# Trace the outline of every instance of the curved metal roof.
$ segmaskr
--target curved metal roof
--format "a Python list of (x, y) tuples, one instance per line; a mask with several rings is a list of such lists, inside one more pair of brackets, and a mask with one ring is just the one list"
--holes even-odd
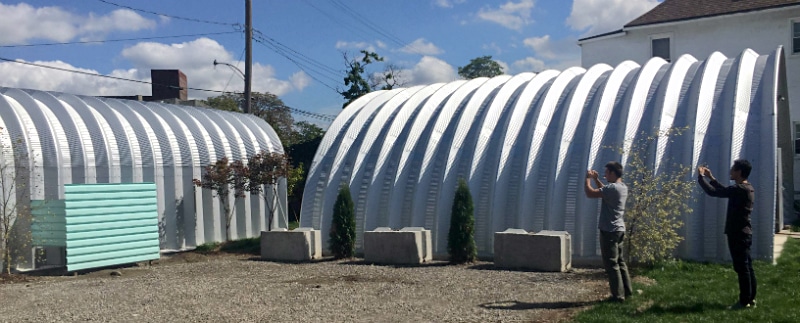
[[(587, 69), (575, 67), (559, 72), (526, 73), (369, 93), (351, 104), (338, 116), (326, 134), (310, 168), (301, 213), (301, 225), (329, 231), (333, 206), (339, 186), (349, 184), (354, 201), (359, 247), (363, 232), (378, 227), (423, 227), (432, 230), (434, 253), (445, 254), (452, 201), (458, 177), (467, 179), (475, 205), (475, 239), (481, 254), (492, 254), (494, 232), (520, 227), (529, 231), (565, 230), (571, 233), (575, 257), (592, 257), (599, 254), (597, 225), (598, 201), (586, 198), (582, 188), (585, 169), (601, 169), (608, 160), (626, 161), (627, 157), (604, 147), (622, 145), (628, 146), (639, 134), (687, 126), (690, 132), (673, 141), (661, 140), (647, 156), (655, 169), (662, 172), (678, 162), (695, 168), (702, 162), (719, 171), (727, 170), (734, 159), (747, 158), (756, 166), (751, 180), (757, 188), (757, 201), (752, 224), (756, 227), (754, 254), (766, 259), (772, 258), (772, 234), (777, 196), (776, 186), (778, 93), (783, 60), (782, 48), (769, 55), (759, 55), (749, 49), (730, 59), (716, 52), (702, 62), (686, 54), (671, 64), (657, 57), (642, 66), (627, 60), (616, 67), (600, 64)], [(684, 242), (677, 251), (686, 258), (715, 259), (727, 256), (722, 224), (725, 216), (725, 202), (704, 197), (698, 190), (693, 213), (684, 216)]]
[[(192, 179), (201, 177), (202, 168), (223, 157), (233, 160), (246, 159), (259, 151), (284, 152), (276, 132), (264, 121), (255, 116), (212, 109), (158, 103), (72, 95), (63, 93), (5, 88), (0, 87), (0, 125), (6, 162), (31, 170), (30, 182), (23, 186), (31, 190), (30, 200), (64, 199), (64, 184), (90, 183), (122, 183), (155, 182), (158, 190), (158, 208), (163, 230), (161, 245), (165, 249), (179, 249), (208, 242), (225, 240), (225, 229), (218, 200), (209, 192), (194, 189)], [(268, 226), (264, 219), (265, 207), (262, 198), (247, 198), (244, 204), (252, 207), (239, 207), (232, 223), (233, 238), (258, 236)], [(285, 192), (278, 210), (285, 212)]]

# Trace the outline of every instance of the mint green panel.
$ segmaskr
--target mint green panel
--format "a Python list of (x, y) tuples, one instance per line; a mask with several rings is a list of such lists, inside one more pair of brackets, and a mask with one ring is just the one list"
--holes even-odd
[(32, 217), (31, 230), (32, 246), (58, 246), (62, 247), (66, 246), (65, 217), (65, 204), (63, 200), (31, 200), (31, 211)]
[(157, 259), (160, 257), (159, 238), (159, 229), (156, 187), (154, 183), (133, 183), (129, 184), (65, 184), (65, 207), (66, 254), (67, 270), (71, 271)]

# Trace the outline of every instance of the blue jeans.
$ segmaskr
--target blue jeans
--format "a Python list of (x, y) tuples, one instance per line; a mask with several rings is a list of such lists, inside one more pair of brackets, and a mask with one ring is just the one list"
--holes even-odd
[(631, 282), (627, 267), (623, 255), (623, 250), (624, 232), (607, 232), (600, 230), (600, 241), (603, 264), (608, 275), (610, 289), (613, 298), (621, 299), (632, 294)]

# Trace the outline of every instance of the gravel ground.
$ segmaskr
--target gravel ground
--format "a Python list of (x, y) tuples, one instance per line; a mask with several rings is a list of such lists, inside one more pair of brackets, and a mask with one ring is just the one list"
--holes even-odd
[(0, 284), (0, 322), (49, 322), (78, 321), (133, 322), (151, 321), (172, 322), (234, 322), (238, 321), (285, 322), (295, 321), (310, 322), (501, 322), (521, 321), (544, 322), (565, 321), (606, 296), (607, 284), (601, 269), (575, 269), (568, 273), (550, 273), (495, 270), (490, 262), (456, 266), (440, 262), (414, 267), (403, 267), (370, 265), (356, 260), (290, 264), (259, 261), (251, 256), (225, 254), (209, 256), (193, 253), (183, 253), (164, 257), (157, 264), (96, 271), (75, 276), (38, 276), (29, 281)]

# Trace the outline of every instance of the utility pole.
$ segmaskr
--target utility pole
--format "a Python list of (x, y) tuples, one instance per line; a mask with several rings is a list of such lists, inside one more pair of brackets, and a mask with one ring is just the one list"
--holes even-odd
[(246, 19), (245, 23), (246, 35), (246, 47), (245, 70), (245, 86), (244, 93), (245, 97), (244, 108), (243, 112), (247, 114), (251, 113), (251, 91), (252, 69), (252, 38), (253, 34), (252, 21), (252, 0), (245, 0), (246, 4)]

